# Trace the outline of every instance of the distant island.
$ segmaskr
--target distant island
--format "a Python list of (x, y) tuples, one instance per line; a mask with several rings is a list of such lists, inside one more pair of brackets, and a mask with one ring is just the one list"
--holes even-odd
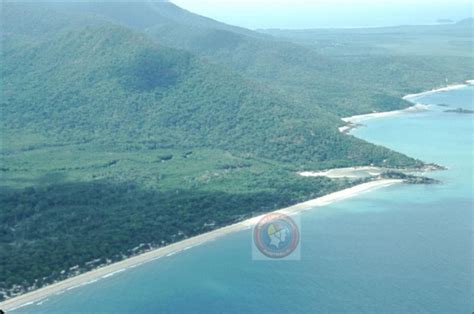
[(455, 109), (445, 110), (444, 112), (448, 113), (452, 113), (467, 114), (473, 114), (474, 112), (473, 110), (470, 110), (461, 108), (457, 108)]
[(436, 22), (439, 24), (450, 24), (454, 23), (454, 21), (450, 19), (446, 19), (442, 18), (444, 19), (438, 19)]

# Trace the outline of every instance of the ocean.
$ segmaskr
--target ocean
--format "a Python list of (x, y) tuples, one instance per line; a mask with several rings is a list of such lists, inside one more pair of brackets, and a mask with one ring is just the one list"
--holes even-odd
[[(469, 114), (447, 113), (443, 110), (458, 108), (473, 109), (474, 86), (426, 95), (415, 100), (419, 103), (432, 104), (427, 111), (364, 121), (364, 127), (353, 130), (351, 134), (374, 143), (380, 144), (428, 162), (433, 162), (448, 167), (449, 170), (426, 174), (443, 181), (440, 185), (396, 185), (364, 193), (355, 197), (301, 213), (299, 218), (301, 225), (300, 260), (276, 261), (252, 260), (252, 230), (236, 233), (116, 274), (93, 283), (52, 296), (42, 302), (23, 307), (13, 312), (56, 313), (89, 312), (113, 313), (194, 312), (218, 313), (267, 312), (303, 312), (470, 313), (474, 310), (473, 293), (473, 215), (473, 116)], [(449, 108), (434, 104), (450, 104)]]
[(188, 10), (229, 24), (252, 29), (267, 28), (293, 29), (330, 28), (379, 27), (384, 27), (396, 25), (426, 25), (435, 24), (438, 19), (449, 19), (453, 21), (457, 21), (472, 15), (472, 3), (467, 0), (435, 1), (419, 0), (415, 2), (409, 0), (387, 1), (373, 1), (367, 0), (363, 1), (329, 0), (282, 0), (276, 1), (266, 0), (252, 1), (248, 0), (232, 1), (226, 1), (208, 0), (204, 1), (188, 0), (172, 0), (172, 2)]

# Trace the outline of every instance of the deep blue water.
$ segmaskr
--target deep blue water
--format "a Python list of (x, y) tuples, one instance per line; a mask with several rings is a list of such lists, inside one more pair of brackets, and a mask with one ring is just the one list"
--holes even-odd
[[(443, 181), (443, 185), (397, 185), (370, 192), (301, 214), (301, 261), (252, 261), (251, 231), (237, 233), (115, 275), (92, 284), (51, 297), (44, 303), (22, 308), (18, 311), (42, 313), (99, 312), (131, 312), (136, 313), (165, 312), (366, 312), (469, 313), (474, 310), (472, 296), (473, 232), (473, 116), (466, 114), (444, 113), (445, 107), (432, 106), (430, 111), (387, 118), (364, 121), (367, 126), (354, 131), (354, 135), (392, 148), (428, 162), (434, 162), (447, 166), (450, 170), (429, 174)], [(473, 108), (474, 86), (464, 89), (430, 95), (416, 101), (425, 103), (447, 103), (455, 107)]]

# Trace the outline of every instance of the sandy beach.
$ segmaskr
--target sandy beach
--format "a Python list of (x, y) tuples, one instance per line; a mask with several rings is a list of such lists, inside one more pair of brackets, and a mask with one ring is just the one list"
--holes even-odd
[[(347, 123), (356, 124), (366, 120), (378, 118), (382, 118), (394, 116), (402, 114), (419, 112), (423, 111), (428, 110), (428, 106), (421, 104), (416, 104), (412, 106), (405, 109), (383, 112), (377, 112), (366, 114), (356, 115), (344, 118), (342, 120)], [(342, 132), (346, 132), (349, 126), (345, 126), (338, 129)]]
[(348, 133), (353, 129), (359, 126), (358, 123), (367, 120), (377, 118), (381, 118), (395, 116), (402, 114), (418, 112), (428, 110), (429, 106), (422, 104), (416, 103), (416, 98), (430, 94), (435, 93), (448, 91), (463, 88), (470, 85), (474, 85), (474, 80), (468, 80), (463, 84), (458, 84), (450, 85), (443, 87), (415, 94), (409, 94), (404, 96), (403, 99), (414, 103), (414, 105), (405, 109), (399, 110), (390, 111), (382, 112), (375, 112), (366, 114), (356, 115), (340, 119), (348, 124), (348, 125), (340, 127), (339, 130), (342, 133)]
[[(256, 224), (263, 216), (262, 215), (203, 234), (154, 250), (132, 257), (116, 263), (99, 268), (27, 293), (7, 300), (0, 304), (0, 308), (5, 311), (10, 311), (27, 305), (44, 302), (49, 296), (89, 284), (93, 283), (103, 278), (107, 278), (125, 270), (161, 258), (165, 258), (181, 251), (187, 250), (208, 241), (213, 240), (228, 234), (250, 228)], [(368, 182), (339, 191), (305, 202), (286, 208), (275, 211), (276, 212), (292, 215), (300, 212), (329, 204), (333, 202), (349, 198), (371, 190), (404, 182), (401, 180), (387, 179)]]
[[(231, 233), (251, 228), (264, 216), (262, 215), (206, 233), (157, 249), (117, 262), (47, 286), (4, 301), (0, 305), (0, 310), (9, 311), (31, 304), (39, 304), (45, 301), (49, 296), (62, 293), (69, 290), (93, 283), (101, 279), (109, 277), (126, 270), (157, 259), (171, 256), (179, 252), (184, 251), (208, 241), (213, 240)], [(403, 180), (393, 179), (381, 179), (357, 185), (353, 187), (339, 191), (305, 202), (289, 207), (275, 211), (284, 214), (291, 215), (355, 196), (365, 192), (403, 182)], [(377, 112), (342, 118), (342, 120), (350, 125), (344, 126), (338, 129), (342, 132), (347, 132), (356, 127), (358, 122), (366, 120), (422, 111), (427, 110), (428, 106), (421, 104), (415, 104), (414, 106), (401, 110), (385, 112)], [(344, 177), (357, 177), (356, 173), (362, 171), (376, 175), (382, 169), (375, 167), (365, 166), (367, 167), (351, 167), (315, 172), (301, 172), (300, 175), (309, 177), (326, 176), (335, 178)], [(409, 94), (402, 98), (415, 103), (414, 99), (431, 93), (447, 91), (460, 88), (474, 84), (474, 80), (470, 80), (463, 84), (453, 85), (416, 94)]]
[(434, 93), (450, 91), (450, 90), (454, 90), (458, 89), (463, 88), (469, 85), (474, 85), (474, 80), (468, 80), (463, 84), (456, 84), (450, 85), (443, 87), (415, 94), (409, 94), (403, 97), (403, 99), (410, 101), (415, 98), (422, 96), (423, 96)]
[(320, 171), (315, 172), (311, 171), (300, 172), (299, 175), (306, 177), (320, 177), (322, 176), (332, 178), (357, 178), (374, 176), (379, 175), (386, 171), (391, 169), (372, 166), (361, 166), (359, 167), (354, 167), (336, 168)]

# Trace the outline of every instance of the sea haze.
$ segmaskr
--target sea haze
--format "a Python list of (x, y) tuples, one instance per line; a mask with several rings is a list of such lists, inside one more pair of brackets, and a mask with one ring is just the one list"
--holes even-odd
[[(39, 313), (66, 312), (125, 312), (144, 313), (164, 311), (169, 312), (298, 312), (390, 312), (469, 313), (472, 309), (472, 212), (473, 205), (472, 186), (472, 138), (473, 132), (472, 115), (443, 112), (448, 108), (432, 105), (429, 111), (387, 118), (364, 121), (366, 126), (355, 130), (353, 134), (372, 142), (381, 144), (424, 160), (447, 166), (450, 170), (428, 174), (444, 182), (440, 185), (397, 185), (363, 194), (351, 199), (302, 213), (301, 261), (271, 262), (251, 261), (251, 230), (228, 236), (117, 274), (92, 284), (65, 292), (59, 296), (52, 296), (40, 305), (34, 304), (17, 310)], [(432, 104), (447, 104), (454, 108), (473, 109), (474, 86), (425, 96), (415, 101)]]
[(470, 1), (459, 0), (455, 1), (426, 1), (422, 0), (412, 1), (403, 0), (399, 1), (372, 1), (368, 0), (354, 1), (335, 0), (331, 1), (318, 0), (308, 1), (283, 0), (277, 1), (268, 1), (262, 0), (254, 1), (178, 0), (171, 1), (188, 10), (231, 24), (253, 29), (264, 28), (298, 29), (319, 28), (330, 28), (377, 27), (399, 25), (412, 25), (444, 23), (463, 19), (472, 15), (472, 5)]

